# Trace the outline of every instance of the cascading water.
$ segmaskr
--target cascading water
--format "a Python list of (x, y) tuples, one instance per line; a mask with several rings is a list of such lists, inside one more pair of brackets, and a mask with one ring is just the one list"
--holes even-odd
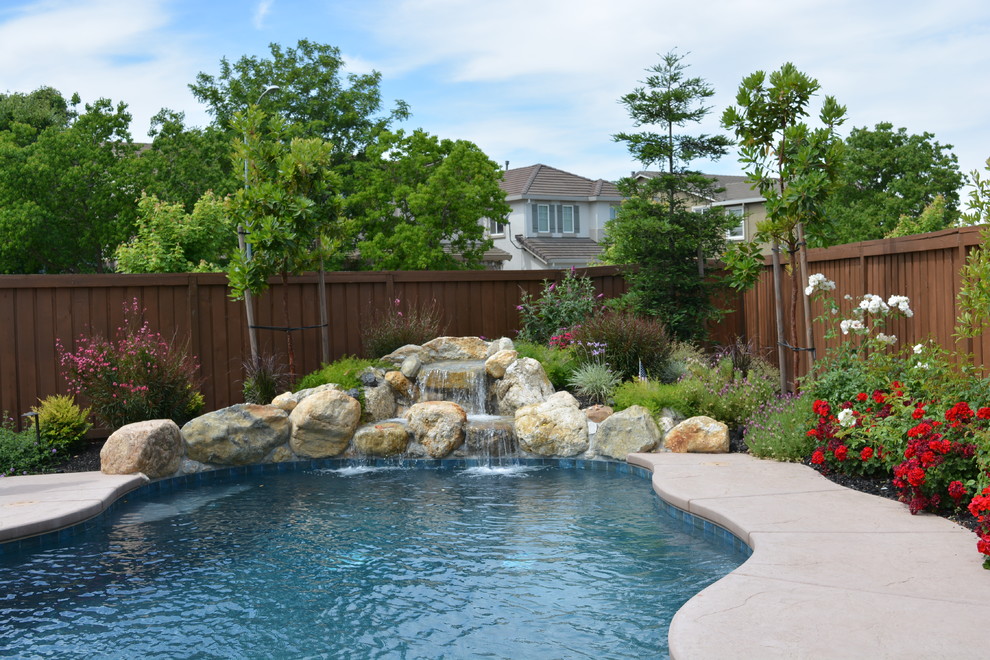
[(489, 390), (484, 361), (480, 360), (438, 362), (424, 365), (418, 376), (418, 401), (450, 401), (461, 406), (468, 415), (465, 431), (465, 448), (470, 456), (486, 459), (489, 465), (495, 460), (501, 463), (516, 455), (517, 448), (512, 417), (490, 414), (496, 407)]

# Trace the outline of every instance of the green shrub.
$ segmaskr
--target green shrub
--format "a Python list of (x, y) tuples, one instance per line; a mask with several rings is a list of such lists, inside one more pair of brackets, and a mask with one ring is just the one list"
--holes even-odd
[(404, 306), (400, 298), (396, 298), (387, 309), (378, 311), (364, 326), (361, 331), (361, 344), (364, 355), (369, 358), (379, 358), (388, 354), (403, 346), (410, 344), (420, 345), (443, 334), (446, 330), (441, 309), (435, 300), (428, 304), (413, 306)]
[(73, 397), (66, 395), (52, 395), (41, 401), (39, 406), (31, 409), (38, 414), (35, 420), (40, 427), (42, 439), (47, 448), (56, 450), (56, 454), (61, 458), (83, 445), (86, 434), (92, 425), (88, 421), (90, 409), (81, 409), (75, 403)]
[(607, 401), (621, 381), (620, 377), (605, 364), (594, 362), (589, 362), (578, 367), (572, 374), (567, 384), (576, 393), (583, 398), (588, 399), (593, 403), (603, 404)]
[(523, 340), (544, 345), (548, 344), (552, 336), (581, 324), (595, 311), (598, 301), (591, 278), (577, 275), (573, 267), (559, 283), (548, 280), (544, 281), (541, 296), (536, 300), (524, 291), (519, 307), (521, 327), (518, 337)]
[(245, 377), (242, 388), (245, 403), (269, 404), (274, 398), (288, 389), (290, 382), (290, 376), (279, 360), (273, 355), (263, 356), (259, 355), (257, 361), (248, 361), (244, 363)]
[(705, 363), (706, 359), (703, 351), (698, 347), (688, 342), (674, 341), (666, 366), (653, 376), (664, 383), (674, 383), (689, 374), (692, 365)]
[(604, 361), (623, 378), (639, 377), (641, 364), (648, 376), (656, 377), (666, 372), (673, 345), (662, 323), (656, 319), (637, 316), (624, 312), (609, 311), (587, 318), (581, 326), (573, 330), (574, 340), (578, 345), (604, 344)]
[(514, 347), (520, 357), (528, 357), (539, 361), (543, 366), (548, 378), (555, 388), (559, 390), (566, 389), (573, 373), (579, 365), (571, 348), (554, 348), (524, 340), (518, 340), (514, 342)]
[(362, 387), (358, 376), (368, 367), (381, 367), (387, 364), (378, 361), (350, 356), (345, 356), (329, 364), (325, 364), (318, 370), (304, 376), (294, 387), (294, 391), (315, 387), (329, 383), (336, 383), (346, 390)]
[(774, 398), (760, 405), (751, 415), (744, 428), (744, 439), (750, 453), (758, 457), (782, 461), (801, 461), (809, 456), (815, 447), (816, 439), (807, 435), (806, 430), (812, 426), (814, 417), (812, 410), (813, 397), (806, 394), (797, 398), (789, 395), (782, 398)]
[(676, 384), (683, 389), (683, 395), (697, 415), (705, 415), (722, 422), (731, 428), (741, 428), (757, 409), (778, 394), (779, 374), (775, 367), (761, 358), (754, 358), (750, 364), (747, 377), (735, 369), (731, 357), (726, 357), (709, 366), (696, 364), (691, 366), (691, 374)]
[(160, 333), (151, 331), (148, 322), (141, 322), (142, 310), (136, 299), (124, 305), (125, 324), (118, 330), (114, 340), (81, 336), (76, 342), (77, 348), (73, 353), (56, 340), (62, 368), (72, 394), (85, 396), (91, 401), (94, 415), (108, 427), (114, 429), (129, 423), (153, 419), (170, 419), (181, 425), (198, 414), (203, 405), (202, 395), (197, 391), (199, 367), (194, 357), (189, 355), (185, 347), (166, 340)]
[(694, 416), (694, 404), (685, 397), (685, 390), (678, 384), (666, 384), (650, 380), (631, 380), (623, 383), (617, 387), (613, 393), (614, 406), (615, 410), (622, 410), (635, 405), (639, 405), (649, 409), (654, 416), (660, 416), (666, 408), (670, 408), (685, 416)]
[(48, 447), (44, 439), (39, 444), (35, 429), (31, 426), (20, 432), (16, 432), (16, 422), (4, 411), (0, 423), (0, 477), (42, 473), (49, 470), (53, 464), (63, 459), (55, 447)]

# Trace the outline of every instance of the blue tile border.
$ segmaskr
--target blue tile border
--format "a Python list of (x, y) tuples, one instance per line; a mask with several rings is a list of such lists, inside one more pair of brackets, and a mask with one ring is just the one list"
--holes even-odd
[[(110, 504), (98, 515), (83, 522), (58, 530), (16, 540), (0, 543), (0, 556), (28, 550), (48, 549), (68, 542), (74, 537), (104, 523), (106, 517), (133, 497), (148, 499), (159, 494), (172, 492), (179, 488), (227, 482), (246, 475), (260, 475), (323, 469), (338, 469), (344, 467), (394, 467), (443, 470), (498, 465), (500, 461), (471, 458), (419, 459), (373, 459), (369, 460), (328, 458), (278, 463), (257, 464), (216, 469), (152, 481), (126, 493)], [(665, 501), (654, 492), (661, 510), (680, 524), (682, 531), (698, 535), (723, 548), (748, 558), (752, 553), (752, 549), (727, 529), (681, 509)], [(566, 469), (576, 469), (625, 474), (651, 481), (653, 472), (646, 468), (621, 461), (566, 458), (509, 458), (510, 464), (529, 466), (554, 466)]]

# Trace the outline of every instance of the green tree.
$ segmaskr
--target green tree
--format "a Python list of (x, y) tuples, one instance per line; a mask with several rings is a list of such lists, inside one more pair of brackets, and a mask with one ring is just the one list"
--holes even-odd
[(367, 158), (355, 164), (354, 175), (362, 186), (347, 197), (346, 208), (351, 234), (356, 238), (362, 267), (383, 270), (404, 270), (481, 268), (483, 253), (493, 245), (480, 222), (483, 218), (504, 218), (510, 211), (500, 186), (501, 174), (500, 167), (470, 141), (441, 139), (419, 130), (407, 135), (402, 131), (382, 133), (366, 153)]
[(25, 124), (15, 123), (11, 129), (0, 132), (0, 273), (103, 272), (115, 247), (132, 233), (136, 214), (136, 204), (142, 185), (133, 157), (136, 151), (129, 133), (130, 116), (123, 102), (115, 106), (108, 99), (100, 99), (79, 115), (74, 104), (68, 111), (68, 124), (63, 126), (59, 121), (47, 124), (31, 141), (23, 141)]
[(899, 218), (896, 226), (886, 234), (884, 238), (893, 238), (937, 231), (946, 228), (951, 224), (954, 213), (949, 210), (945, 199), (942, 195), (937, 195), (917, 216), (902, 214)]
[[(758, 240), (773, 243), (775, 291), (780, 291), (779, 245), (783, 244), (791, 258), (799, 252), (801, 269), (791, 263), (790, 342), (797, 346), (797, 296), (807, 278), (805, 232), (822, 235), (827, 227), (826, 203), (836, 184), (842, 162), (842, 144), (836, 129), (845, 121), (845, 108), (831, 96), (825, 96), (818, 115), (821, 126), (812, 130), (804, 121), (811, 99), (821, 89), (818, 81), (797, 70), (793, 64), (786, 63), (768, 76), (760, 70), (744, 78), (736, 95), (737, 106), (726, 108), (722, 118), (723, 126), (734, 131), (739, 141), (740, 160), (765, 199), (767, 218), (760, 226)], [(783, 302), (778, 296), (777, 307), (779, 353), (783, 384), (786, 380), (786, 363), (782, 344), (788, 340), (783, 327)], [(806, 332), (805, 347), (812, 345), (810, 309), (806, 295), (804, 309)]]
[(722, 135), (683, 135), (678, 130), (688, 124), (700, 122), (711, 109), (703, 103), (715, 93), (712, 87), (701, 78), (687, 76), (682, 56), (670, 51), (653, 67), (643, 85), (621, 98), (636, 126), (656, 126), (659, 130), (616, 134), (613, 139), (626, 143), (631, 154), (646, 167), (659, 163), (665, 169), (644, 183), (628, 177), (619, 182), (619, 188), (627, 197), (616, 218), (607, 224), (604, 257), (608, 263), (636, 265), (625, 272), (631, 288), (625, 299), (637, 312), (659, 317), (677, 338), (694, 339), (703, 336), (705, 322), (717, 312), (710, 300), (712, 284), (704, 276), (705, 255), (719, 255), (724, 248), (726, 232), (737, 220), (727, 217), (717, 208), (694, 213), (690, 207), (712, 199), (717, 190), (712, 178), (688, 169), (691, 162), (701, 158), (716, 160), (725, 154), (731, 141)]
[(137, 229), (135, 236), (118, 246), (115, 252), (117, 273), (134, 273), (216, 272), (224, 270), (228, 260), (237, 250), (236, 230), (226, 200), (208, 191), (194, 206), (192, 213), (186, 213), (182, 204), (164, 202), (153, 196), (143, 195), (138, 204)]
[[(960, 272), (961, 286), (957, 296), (957, 306), (960, 312), (956, 322), (956, 333), (959, 337), (968, 338), (976, 337), (990, 327), (990, 223), (990, 179), (983, 177), (978, 170), (973, 170), (970, 174), (973, 184), (968, 205), (968, 212), (963, 215), (962, 220), (966, 225), (986, 225), (981, 230), (981, 244), (973, 248), (967, 256), (966, 262)], [(990, 158), (986, 162), (986, 171), (990, 172)]]
[[(28, 94), (17, 93), (0, 94), (0, 132), (13, 131), (28, 138), (32, 138), (49, 127), (66, 128), (74, 115), (68, 102), (59, 91), (49, 87), (42, 87)], [(74, 104), (78, 104), (79, 100), (75, 97)]]
[(287, 137), (319, 138), (332, 143), (332, 163), (337, 166), (358, 157), (380, 132), (388, 128), (391, 122), (409, 117), (407, 105), (399, 100), (394, 109), (383, 115), (380, 87), (381, 73), (343, 74), (344, 64), (339, 48), (300, 39), (296, 48), (284, 48), (274, 43), (270, 44), (271, 58), (244, 57), (232, 64), (225, 58), (221, 59), (219, 75), (200, 73), (190, 88), (197, 99), (206, 104), (218, 127), (230, 131), (234, 125), (234, 115), (252, 104), (271, 86), (278, 86), (277, 92), (266, 96), (266, 107), (284, 120)]
[(230, 158), (232, 146), (230, 133), (212, 125), (205, 128), (186, 127), (183, 113), (163, 109), (153, 117), (150, 134), (154, 140), (149, 148), (141, 153), (139, 164), (146, 173), (144, 191), (164, 202), (181, 203), (186, 212), (191, 212), (206, 192), (211, 191), (220, 197), (231, 194), (243, 185), (241, 168), (234, 166)]
[[(240, 300), (248, 290), (256, 296), (267, 289), (269, 277), (279, 276), (283, 285), (283, 310), (287, 327), (294, 325), (289, 316), (287, 276), (315, 269), (323, 255), (324, 237), (331, 236), (335, 228), (324, 221), (328, 217), (336, 217), (339, 183), (331, 168), (332, 145), (318, 138), (288, 138), (289, 128), (280, 117), (269, 118), (254, 105), (244, 113), (237, 113), (234, 118), (234, 129), (245, 136), (244, 141), (235, 141), (234, 163), (249, 163), (247, 186), (236, 193), (231, 202), (234, 219), (247, 230), (246, 240), (250, 255), (237, 251), (229, 263), (228, 276), (233, 297)], [(291, 332), (286, 332), (289, 372), (295, 374), (294, 352)]]
[(941, 145), (931, 133), (908, 134), (904, 127), (894, 131), (891, 123), (878, 123), (873, 130), (854, 127), (845, 141), (844, 162), (836, 189), (826, 203), (825, 212), (830, 221), (819, 234), (810, 237), (815, 245), (823, 246), (883, 238), (897, 226), (902, 216), (919, 217), (938, 195), (943, 198), (945, 207), (944, 224), (930, 230), (941, 229), (951, 225), (958, 218), (959, 190), (965, 183), (965, 177), (959, 170), (956, 156), (951, 152), (952, 145)]

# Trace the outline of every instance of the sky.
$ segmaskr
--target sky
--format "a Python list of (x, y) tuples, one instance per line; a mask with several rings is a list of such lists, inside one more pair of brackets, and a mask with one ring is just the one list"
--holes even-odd
[[(146, 141), (150, 118), (163, 107), (184, 112), (189, 125), (205, 126), (211, 118), (187, 88), (199, 72), (217, 74), (221, 58), (266, 57), (272, 42), (289, 48), (302, 39), (337, 46), (352, 73), (380, 72), (387, 108), (398, 98), (409, 104), (413, 116), (398, 128), (425, 130), (442, 138), (472, 140), (497, 163), (518, 167), (541, 163), (593, 179), (615, 180), (642, 167), (612, 135), (636, 129), (618, 98), (636, 88), (664, 53), (676, 48), (691, 75), (705, 78), (715, 89), (707, 119), (686, 133), (725, 133), (718, 124), (723, 110), (732, 103), (742, 78), (758, 70), (772, 72), (788, 61), (820, 83), (821, 95), (830, 94), (847, 107), (848, 119), (841, 133), (887, 121), (912, 133), (932, 133), (941, 144), (952, 144), (962, 172), (983, 168), (990, 153), (990, 4), (984, 0), (789, 0), (708, 0), (702, 3), (649, 0), (239, 0), (0, 0), (0, 92), (29, 92), (46, 85), (89, 102), (104, 97), (129, 104), (134, 141)], [(716, 162), (695, 161), (693, 168), (715, 174), (744, 174), (734, 153)]]

